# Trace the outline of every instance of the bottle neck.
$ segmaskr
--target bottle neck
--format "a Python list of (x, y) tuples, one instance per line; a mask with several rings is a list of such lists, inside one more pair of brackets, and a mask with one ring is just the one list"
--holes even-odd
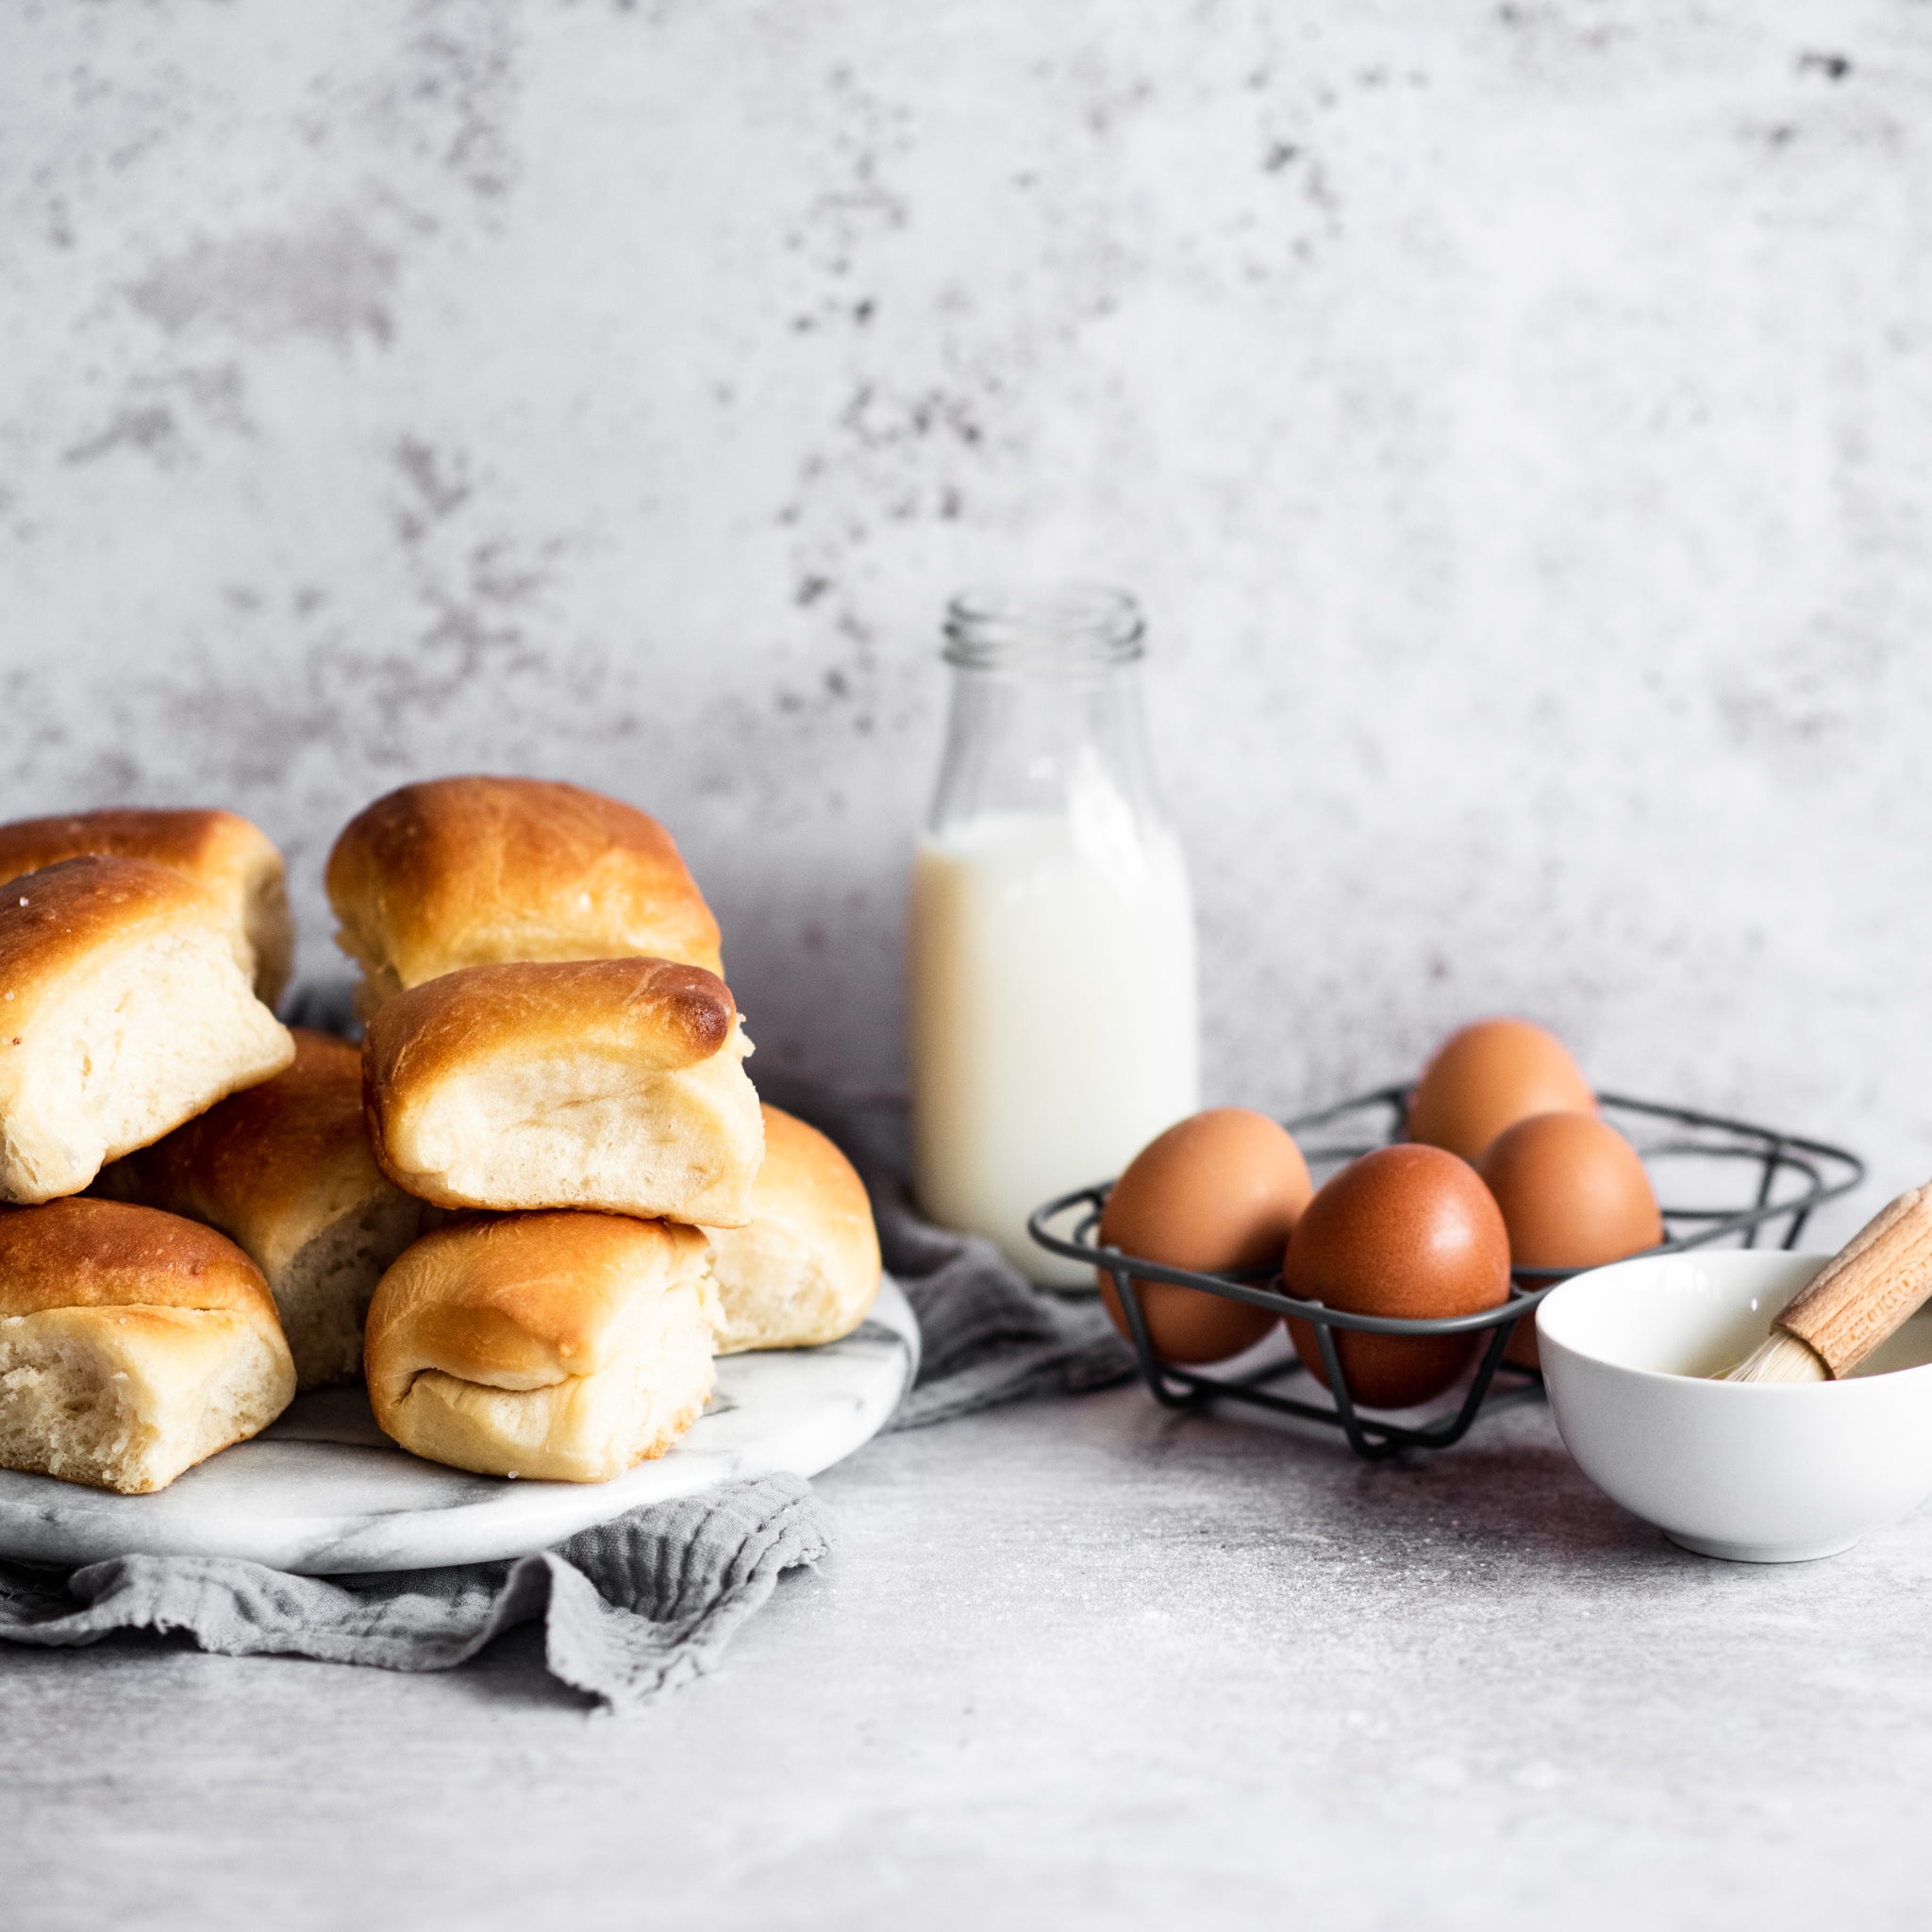
[(944, 658), (958, 668), (1042, 679), (1090, 675), (1139, 660), (1143, 651), (1144, 625), (1137, 604), (1128, 593), (1106, 586), (1072, 583), (1056, 585), (983, 587), (954, 597), (946, 611)]
[(1138, 675), (1143, 625), (1132, 599), (1117, 591), (1072, 586), (1029, 591), (974, 592), (948, 608), (945, 657), (955, 668), (947, 742), (928, 828), (939, 839), (993, 816), (1064, 820), (1077, 839), (1103, 825), (1109, 842), (1153, 837), (1168, 827), (1146, 747)]

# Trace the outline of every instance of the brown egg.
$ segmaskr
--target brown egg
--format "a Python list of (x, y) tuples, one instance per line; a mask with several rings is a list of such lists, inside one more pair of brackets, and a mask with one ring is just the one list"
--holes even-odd
[[(1225, 1108), (1200, 1112), (1172, 1126), (1143, 1148), (1113, 1185), (1099, 1224), (1099, 1240), (1133, 1257), (1195, 1271), (1224, 1271), (1275, 1262), (1313, 1189), (1307, 1167), (1292, 1138), (1274, 1120), (1246, 1108)], [(1136, 1279), (1154, 1351), (1164, 1359), (1190, 1364), (1220, 1361), (1251, 1346), (1277, 1321), (1274, 1313), (1201, 1291)], [(1104, 1301), (1117, 1328), (1126, 1336), (1127, 1323), (1110, 1274), (1096, 1270)]]
[(1407, 1118), (1408, 1139), (1445, 1149), (1474, 1163), (1497, 1136), (1523, 1119), (1550, 1112), (1596, 1113), (1596, 1098), (1569, 1050), (1552, 1033), (1525, 1020), (1501, 1017), (1473, 1024), (1449, 1036), (1428, 1062), (1410, 1095)]
[[(1508, 1232), (1512, 1263), (1518, 1266), (1579, 1268), (1602, 1265), (1657, 1245), (1664, 1237), (1659, 1208), (1643, 1163), (1627, 1140), (1602, 1119), (1574, 1113), (1552, 1112), (1523, 1120), (1497, 1137), (1477, 1166), (1498, 1205)], [(1517, 1323), (1506, 1357), (1527, 1368), (1540, 1366), (1532, 1316)]]
[[(1431, 1146), (1400, 1143), (1363, 1155), (1330, 1178), (1307, 1205), (1290, 1240), (1284, 1269), (1290, 1294), (1350, 1312), (1414, 1319), (1439, 1319), (1491, 1307), (1507, 1299), (1509, 1280), (1509, 1243), (1500, 1210), (1474, 1169), (1455, 1156)], [(1345, 1376), (1357, 1403), (1382, 1408), (1405, 1407), (1437, 1395), (1456, 1381), (1483, 1343), (1483, 1332), (1440, 1338), (1394, 1337), (1332, 1330)], [(1305, 1365), (1326, 1387), (1327, 1377), (1312, 1324), (1291, 1319), (1287, 1324)]]

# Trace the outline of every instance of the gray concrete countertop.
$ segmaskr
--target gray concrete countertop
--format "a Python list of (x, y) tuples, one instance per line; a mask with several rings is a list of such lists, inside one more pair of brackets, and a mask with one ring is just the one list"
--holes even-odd
[(1919, 1793), (1932, 1785), (1932, 1674), (1925, 1638), (1932, 1511), (1824, 1564), (1735, 1568), (1677, 1553), (1585, 1483), (1540, 1407), (1491, 1419), (1459, 1450), (1400, 1467), (1366, 1468), (1314, 1432), (1236, 1416), (1171, 1419), (1129, 1388), (882, 1440), (822, 1479), (844, 1540), (820, 1574), (789, 1578), (714, 1675), (638, 1720), (595, 1719), (542, 1674), (533, 1633), (518, 1633), (468, 1671), (414, 1678), (300, 1661), (225, 1659), (137, 1639), (77, 1654), (0, 1653), (7, 1917), (10, 1928), (634, 1925), (795, 1926), (1264, 1924), (1336, 1927), (1612, 1924), (1904, 1924), (1924, 1919)]

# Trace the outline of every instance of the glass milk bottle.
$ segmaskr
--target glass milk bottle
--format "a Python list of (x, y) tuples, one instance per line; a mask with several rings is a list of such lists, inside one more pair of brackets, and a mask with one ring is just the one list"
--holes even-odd
[(967, 592), (948, 607), (944, 656), (955, 672), (948, 737), (934, 805), (913, 863), (908, 956), (915, 1188), (923, 1210), (942, 1224), (990, 1236), (1034, 1280), (1091, 1284), (1092, 1275), (1031, 1243), (1025, 1217), (1050, 1196), (1116, 1174), (1150, 1137), (1199, 1107), (1196, 959), (1191, 900), (1184, 857), (1156, 789), (1145, 742), (1138, 685), (1143, 625), (1132, 597), (1102, 587), (1063, 586)]

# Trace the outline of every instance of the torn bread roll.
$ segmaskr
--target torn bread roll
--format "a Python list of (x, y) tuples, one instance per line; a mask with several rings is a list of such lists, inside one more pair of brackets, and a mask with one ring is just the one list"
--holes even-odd
[(276, 1306), (302, 1390), (357, 1378), (360, 1374), (365, 1309), (384, 1270), (421, 1231), (425, 1205), (389, 1182), (375, 1164), (363, 1117), (360, 1055), (355, 1047), (330, 1035), (294, 1027), (295, 1058), (291, 1066), (261, 1084), (230, 1097), (158, 1142), (103, 1169), (93, 1191), (207, 1223), (233, 1240), (261, 1270)]
[(867, 1192), (858, 1174), (834, 1143), (808, 1124), (767, 1104), (762, 1107), (766, 1154), (752, 1192), (751, 1219), (743, 1227), (711, 1229), (712, 1276), (723, 1313), (719, 1353), (819, 1345), (847, 1336), (862, 1322), (876, 1296), (881, 1276), (880, 1248)]
[(89, 856), (13, 879), (0, 893), (0, 1199), (32, 1204), (81, 1191), (106, 1161), (148, 1144), (232, 1092), (270, 1077), (292, 1061), (293, 1040), (256, 995), (230, 942), (225, 914), (212, 895), (181, 874), (142, 859)]
[(627, 959), (475, 967), (442, 975), (398, 997), (374, 1015), (363, 1048), (365, 1101), (376, 1161), (400, 1187), (440, 1206), (509, 1209), (577, 1208), (729, 1227), (746, 1222), (764, 1143), (758, 1097), (741, 1063), (750, 1051), (729, 989), (709, 972), (659, 959)]
[(114, 808), (0, 824), (0, 882), (77, 857), (110, 856), (145, 859), (182, 874), (206, 888), (225, 910), (238, 951), (260, 999), (273, 1008), (287, 985), (295, 941), (282, 856), (267, 835), (246, 819), (225, 810)]
[(653, 956), (721, 973), (718, 926), (666, 829), (643, 812), (612, 798), (565, 783), (514, 777), (461, 776), (408, 785), (375, 801), (344, 827), (328, 858), (325, 887), (341, 925), (336, 941), (363, 970), (358, 1008), (365, 1019), (398, 993), (461, 967), (517, 961), (559, 961)]
[(87, 1197), (0, 1212), (0, 1465), (131, 1494), (151, 1492), (224, 1447), (254, 1435), (282, 1411), (295, 1391), (294, 1370), (262, 1276), (239, 1248), (210, 1228), (144, 1208)]
[(665, 1452), (695, 1421), (712, 1391), (716, 1306), (708, 1278), (706, 1240), (697, 1229), (611, 1215), (556, 1212), (460, 1219), (419, 1240), (387, 1271), (369, 1311), (364, 1356), (371, 1400), (377, 1424), (402, 1447), (432, 1460), (478, 1473), (580, 1482), (604, 1481)]

